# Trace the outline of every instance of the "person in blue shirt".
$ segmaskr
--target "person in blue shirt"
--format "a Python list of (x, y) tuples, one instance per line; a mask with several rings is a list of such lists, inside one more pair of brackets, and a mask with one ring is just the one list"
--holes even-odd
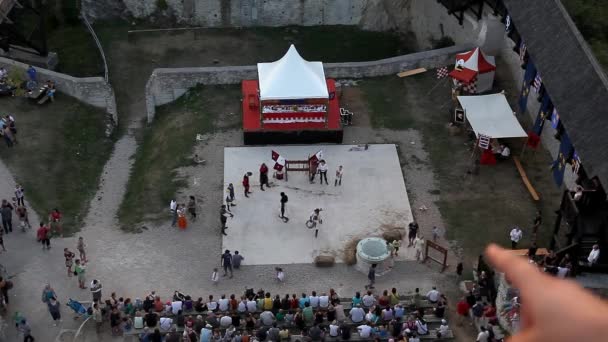
[(27, 70), (27, 74), (30, 80), (36, 82), (37, 80), (37, 73), (36, 69), (32, 66), (30, 65)]
[(307, 297), (305, 293), (302, 293), (302, 297), (299, 300), (299, 305), (300, 309), (304, 309), (306, 303), (310, 303), (310, 299)]
[(201, 329), (200, 336), (200, 342), (210, 342), (213, 334), (212, 326), (209, 324), (208, 324), (203, 328)]

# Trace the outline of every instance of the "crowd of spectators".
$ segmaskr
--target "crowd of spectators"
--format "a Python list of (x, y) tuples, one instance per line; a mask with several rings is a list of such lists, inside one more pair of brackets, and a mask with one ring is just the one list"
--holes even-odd
[[(196, 299), (176, 291), (171, 298), (163, 299), (153, 291), (142, 299), (120, 298), (113, 292), (109, 299), (96, 301), (90, 311), (99, 333), (108, 321), (113, 335), (138, 335), (140, 341), (147, 342), (163, 341), (168, 342), (228, 341), (235, 342), (287, 340), (294, 333), (304, 341), (320, 341), (326, 339), (348, 340), (356, 333), (360, 339), (369, 340), (417, 341), (424, 335), (451, 337), (451, 332), (445, 319), (447, 300), (435, 287), (423, 296), (417, 288), (410, 300), (403, 300), (394, 288), (375, 295), (369, 290), (362, 295), (359, 291), (350, 299), (340, 298), (334, 289), (322, 293), (273, 295), (261, 289), (256, 292), (251, 288), (242, 295), (222, 295), (218, 298), (210, 294), (205, 300), (201, 297)], [(427, 322), (430, 318), (441, 325), (432, 332)]]

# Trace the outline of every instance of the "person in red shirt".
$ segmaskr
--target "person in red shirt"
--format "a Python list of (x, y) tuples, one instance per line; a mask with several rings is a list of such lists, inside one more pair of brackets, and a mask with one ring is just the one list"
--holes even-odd
[(462, 326), (464, 321), (468, 317), (469, 311), (470, 308), (468, 303), (467, 302), (465, 297), (463, 297), (457, 304), (457, 311), (459, 318), (459, 325)]
[(260, 187), (262, 191), (265, 191), (264, 186), (265, 185), (270, 188), (269, 184), (268, 173), (268, 168), (265, 163), (262, 163), (259, 170), (260, 174)]
[(299, 301), (296, 295), (297, 294), (293, 294), (291, 299), (290, 302), (290, 308), (293, 310), (295, 310), (299, 308)]
[(384, 308), (390, 305), (390, 299), (388, 295), (388, 291), (386, 290), (384, 290), (383, 295), (378, 298), (378, 303), (381, 308)]
[(38, 241), (40, 241), (42, 245), (42, 249), (50, 249), (50, 230), (49, 228), (45, 226), (43, 222), (41, 222), (40, 225), (39, 229), (37, 231), (37, 237)]
[(56, 207), (49, 215), (49, 219), (51, 227), (52, 232), (56, 233), (61, 236), (62, 236), (62, 232), (61, 221), (62, 216), (60, 212)]
[(242, 184), (244, 188), (244, 193), (245, 197), (249, 197), (248, 194), (252, 192), (249, 191), (250, 184), (249, 183), (249, 176), (253, 175), (252, 174), (251, 172), (247, 172), (243, 177), (243, 178)]
[(490, 303), (492, 304), (487, 305), (484, 310), (484, 318), (486, 325), (491, 322), (495, 323), (497, 317), (496, 315), (497, 311), (494, 303)]

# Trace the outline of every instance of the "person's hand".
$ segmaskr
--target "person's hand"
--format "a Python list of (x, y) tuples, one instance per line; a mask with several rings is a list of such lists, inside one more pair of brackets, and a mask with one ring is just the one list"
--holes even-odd
[(498, 271), (506, 273), (507, 278), (521, 293), (521, 307), (522, 331), (511, 338), (509, 342), (531, 342), (544, 341), (559, 342), (584, 341), (588, 342), (601, 341), (606, 341), (606, 327), (608, 323), (608, 303), (588, 292), (572, 281), (552, 277), (543, 273), (536, 267), (528, 263), (527, 259), (514, 255), (508, 251), (493, 244), (486, 249), (485, 254)]

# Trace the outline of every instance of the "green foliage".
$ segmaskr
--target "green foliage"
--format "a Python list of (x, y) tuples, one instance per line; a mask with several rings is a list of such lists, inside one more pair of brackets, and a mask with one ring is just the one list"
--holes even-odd
[(605, 68), (608, 68), (608, 1), (602, 0), (562, 0), (570, 15), (581, 33), (591, 47), (596, 57)]
[(157, 0), (156, 2), (156, 6), (159, 11), (164, 11), (168, 9), (168, 4), (166, 0)]
[(448, 47), (456, 45), (455, 44), (454, 40), (449, 36), (444, 36), (439, 39), (431, 39), (432, 49), (438, 49)]

